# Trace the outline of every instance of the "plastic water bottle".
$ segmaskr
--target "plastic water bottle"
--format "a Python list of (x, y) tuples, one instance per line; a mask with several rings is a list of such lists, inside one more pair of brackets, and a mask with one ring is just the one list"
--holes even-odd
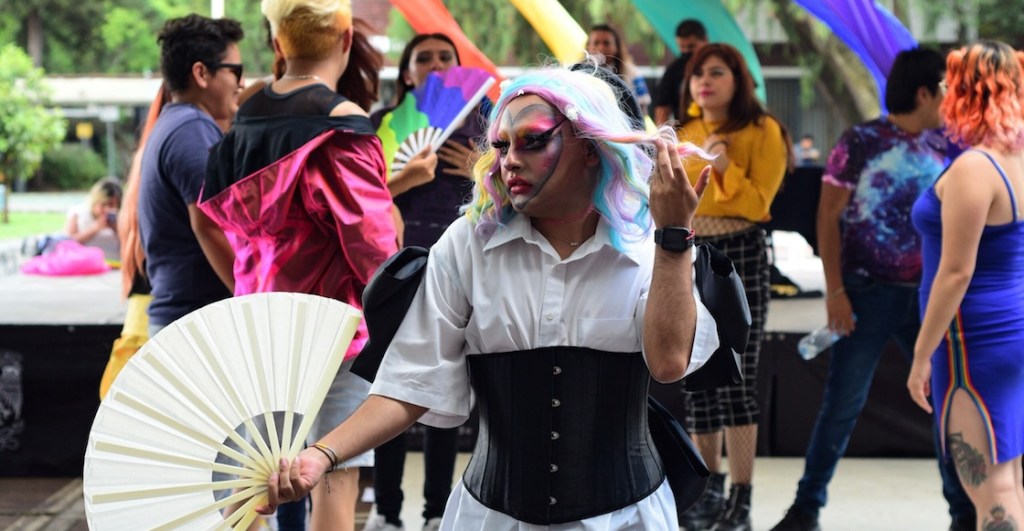
[(837, 334), (826, 325), (811, 332), (799, 340), (798, 345), (798, 351), (802, 358), (806, 360), (810, 360), (816, 357), (822, 352), (832, 346), (841, 336)]

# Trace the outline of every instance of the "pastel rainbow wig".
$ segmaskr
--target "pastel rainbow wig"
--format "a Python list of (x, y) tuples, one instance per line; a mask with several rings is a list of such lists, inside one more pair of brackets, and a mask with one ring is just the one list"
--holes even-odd
[(954, 140), (970, 146), (981, 145), (991, 146), (1004, 151), (1013, 152), (1024, 149), (1024, 71), (1024, 54), (999, 41), (980, 41), (948, 53), (946, 74), (947, 92), (940, 109), (944, 119), (949, 136)]
[[(623, 240), (636, 241), (646, 236), (651, 229), (648, 182), (654, 165), (648, 145), (660, 137), (676, 144), (675, 133), (667, 126), (654, 135), (632, 129), (629, 118), (618, 106), (618, 96), (610, 86), (594, 74), (557, 67), (548, 67), (503, 82), (500, 96), (490, 112), (486, 141), (488, 146), (498, 139), (499, 121), (509, 102), (520, 96), (532, 94), (540, 97), (568, 118), (577, 137), (592, 140), (600, 159), (598, 181), (593, 198), (594, 209), (610, 224), (612, 244), (621, 251)], [(475, 184), (472, 201), (463, 207), (463, 212), (474, 225), (477, 236), (487, 238), (517, 214), (511, 205), (507, 188), (502, 178), (497, 150), (488, 147), (473, 168)], [(682, 156), (703, 152), (691, 144), (684, 144), (679, 148)]]
[(352, 9), (350, 0), (261, 0), (261, 11), (270, 23), (271, 35), (277, 39), (285, 59), (306, 59), (315, 60), (327, 57), (342, 34), (352, 26)]

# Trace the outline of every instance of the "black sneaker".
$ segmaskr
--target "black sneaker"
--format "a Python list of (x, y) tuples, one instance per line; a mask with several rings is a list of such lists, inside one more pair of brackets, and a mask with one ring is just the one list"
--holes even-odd
[(793, 506), (788, 509), (786, 514), (783, 519), (769, 531), (821, 531), (817, 516), (809, 513), (795, 506)]

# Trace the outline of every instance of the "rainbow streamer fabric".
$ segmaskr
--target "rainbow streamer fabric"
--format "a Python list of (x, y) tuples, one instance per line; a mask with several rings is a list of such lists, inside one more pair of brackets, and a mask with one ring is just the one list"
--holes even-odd
[(401, 170), (410, 159), (430, 144), (435, 152), (463, 122), (468, 115), (482, 99), (495, 81), (489, 73), (481, 69), (455, 66), (444, 72), (431, 72), (421, 86), (406, 94), (402, 102), (393, 110), (383, 117), (377, 133), (382, 143), (385, 159), (388, 164), (389, 176)]

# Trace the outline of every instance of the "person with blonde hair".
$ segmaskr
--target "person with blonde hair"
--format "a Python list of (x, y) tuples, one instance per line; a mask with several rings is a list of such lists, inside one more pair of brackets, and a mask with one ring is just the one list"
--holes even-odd
[(914, 359), (907, 385), (914, 402), (933, 415), (943, 439), (943, 458), (953, 460), (961, 483), (975, 507), (977, 530), (1020, 529), (1024, 522), (1024, 483), (1021, 464), (1024, 451), (1024, 357), (1021, 353), (1024, 331), (1024, 215), (1020, 206), (1024, 200), (1024, 54), (998, 41), (981, 41), (951, 52), (946, 59), (946, 75), (939, 89), (946, 92), (940, 107), (950, 138), (969, 146), (915, 202), (911, 217), (922, 238), (923, 275), (920, 292), (922, 323), (914, 349)]
[[(306, 293), (329, 297), (360, 308), (363, 289), (378, 266), (397, 251), (397, 236), (392, 216), (392, 199), (386, 184), (386, 168), (381, 146), (364, 108), (335, 90), (344, 73), (359, 66), (354, 54), (368, 51), (353, 46), (354, 27), (349, 0), (262, 0), (262, 10), (271, 27), (273, 46), (285, 60), (283, 75), (250, 96), (239, 108), (232, 129), (211, 152), (200, 207), (224, 231), (237, 257), (232, 266), (219, 273), (234, 277), (236, 295), (278, 291)], [(323, 485), (312, 492), (311, 530), (354, 530), (360, 467), (374, 464), (371, 450), (348, 455), (345, 462), (336, 462)], [(352, 374), (349, 368), (367, 340), (365, 325), (360, 326), (309, 435), (313, 442), (345, 420), (366, 397), (370, 384)]]
[(91, 187), (85, 202), (70, 209), (66, 218), (65, 235), (83, 245), (97, 247), (103, 250), (106, 260), (119, 260), (120, 246), (117, 234), (117, 213), (121, 205), (123, 193), (120, 183), (115, 178), (105, 178), (98, 181)]

